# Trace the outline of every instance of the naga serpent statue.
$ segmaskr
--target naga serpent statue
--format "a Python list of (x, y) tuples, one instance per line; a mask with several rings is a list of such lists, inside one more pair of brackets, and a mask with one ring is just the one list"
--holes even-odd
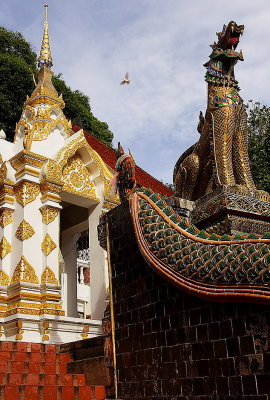
[[(129, 198), (130, 212), (139, 250), (150, 267), (163, 277), (182, 290), (205, 299), (217, 301), (251, 301), (269, 304), (270, 298), (270, 234), (265, 232), (261, 234), (254, 233), (255, 225), (250, 221), (251, 229), (250, 233), (220, 234), (198, 228), (171, 206), (171, 199), (153, 192), (150, 188), (134, 187), (135, 179), (132, 175), (133, 167), (127, 164), (125, 168), (120, 168), (122, 172), (118, 184), (123, 182), (119, 189), (125, 189), (123, 199)], [(269, 208), (269, 203), (261, 200), (269, 194), (257, 190), (252, 179), (248, 162), (247, 139), (247, 120), (245, 107), (238, 93), (239, 89), (233, 69), (236, 62), (243, 59), (242, 54), (235, 51), (240, 36), (244, 28), (231, 21), (218, 35), (219, 39), (213, 46), (213, 51), (207, 64), (206, 80), (209, 82), (208, 105), (205, 118), (201, 115), (199, 129), (201, 136), (198, 142), (181, 156), (175, 168), (175, 179), (179, 196), (187, 199), (196, 200), (222, 186), (238, 188), (243, 192), (251, 193), (251, 201), (258, 201)], [(261, 208), (261, 215), (265, 220), (268, 211)], [(119, 150), (120, 164), (129, 158), (124, 159)]]
[(182, 198), (194, 201), (221, 186), (226, 185), (244, 190), (261, 200), (270, 201), (269, 195), (265, 192), (257, 190), (252, 178), (249, 164), (247, 136), (247, 117), (246, 108), (239, 94), (240, 89), (234, 74), (234, 67), (238, 60), (243, 61), (242, 51), (237, 52), (236, 48), (245, 27), (232, 21), (228, 25), (224, 25), (222, 32), (217, 33), (218, 41), (211, 45), (212, 51), (209, 61), (204, 65), (207, 70), (205, 79), (208, 84), (208, 100), (205, 118), (201, 111), (198, 129), (200, 136), (198, 141), (181, 155), (174, 168), (174, 180), (176, 187), (176, 195)]

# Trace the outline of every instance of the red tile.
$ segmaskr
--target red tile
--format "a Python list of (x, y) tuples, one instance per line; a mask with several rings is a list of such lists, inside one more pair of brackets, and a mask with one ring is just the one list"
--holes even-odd
[(88, 400), (92, 398), (91, 395), (91, 390), (89, 386), (84, 386), (86, 387), (79, 387), (79, 400)]
[(56, 386), (57, 384), (57, 382), (56, 375), (54, 375), (46, 374), (44, 377), (44, 386)]
[(60, 375), (61, 379), (61, 385), (66, 386), (73, 386), (73, 376), (70, 374), (62, 374), (64, 375)]
[(86, 385), (85, 376), (84, 374), (77, 374), (77, 385), (80, 386), (84, 386)]
[(11, 359), (11, 352), (9, 351), (1, 351), (0, 354), (0, 360), (3, 361), (7, 361)]
[(56, 351), (56, 346), (54, 345), (47, 344), (49, 345), (45, 345), (45, 352), (48, 353), (55, 353)]
[(25, 364), (24, 362), (16, 361), (12, 361), (11, 364), (11, 372), (16, 373), (21, 373), (26, 372), (25, 369)]
[(19, 398), (19, 388), (15, 386), (6, 386), (4, 390), (4, 400), (18, 400)]
[(54, 353), (45, 353), (45, 362), (56, 362), (56, 354)]
[[(57, 400), (57, 389), (58, 388), (54, 387), (46, 386), (48, 387), (43, 387), (43, 399), (50, 400)], [(65, 400), (67, 400), (66, 398)]]
[(14, 355), (14, 361), (27, 361), (28, 353), (26, 352), (15, 352)]
[(28, 343), (26, 342), (18, 342), (16, 343), (17, 351), (23, 352), (26, 352), (27, 351)]
[(40, 375), (38, 374), (27, 374), (26, 379), (26, 385), (34, 385), (32, 386), (40, 385)]
[(70, 354), (66, 353), (62, 354), (59, 355), (60, 362), (68, 362), (72, 361), (70, 359)]
[(1, 349), (7, 351), (12, 351), (13, 349), (14, 342), (2, 342), (2, 344)]
[(66, 374), (67, 372), (67, 365), (66, 363), (63, 363), (59, 364), (59, 373), (62, 374)]
[(27, 400), (39, 400), (39, 393), (38, 386), (26, 386), (24, 389), (24, 399)]
[(4, 385), (5, 381), (5, 374), (4, 373), (0, 373), (0, 385)]
[(106, 397), (106, 391), (104, 386), (95, 386), (95, 399), (98, 400), (104, 400)]
[(30, 353), (30, 361), (35, 362), (41, 362), (42, 360), (42, 353), (38, 352), (33, 352), (35, 353)]
[(42, 367), (41, 363), (37, 362), (29, 362), (28, 372), (31, 373), (35, 373), (37, 374), (43, 372), (41, 371)]
[(62, 399), (67, 400), (74, 400), (74, 388), (69, 386), (63, 386), (62, 389)]
[(20, 385), (22, 384), (22, 380), (23, 376), (22, 374), (11, 373), (9, 374), (8, 385)]
[(56, 372), (56, 364), (54, 363), (45, 363), (44, 366), (44, 373), (47, 374), (55, 374)]
[(5, 361), (4, 363), (0, 363), (0, 373), (4, 373), (7, 372), (8, 368), (7, 369), (7, 364)]
[(31, 351), (34, 352), (41, 352), (42, 350), (42, 345), (38, 343), (32, 343), (31, 346)]

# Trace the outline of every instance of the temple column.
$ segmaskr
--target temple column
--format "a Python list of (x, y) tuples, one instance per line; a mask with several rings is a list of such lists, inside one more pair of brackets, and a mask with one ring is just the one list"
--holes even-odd
[(94, 206), (89, 209), (89, 216), (88, 220), (89, 226), (89, 237), (90, 259), (90, 276), (91, 298), (90, 302), (91, 306), (91, 319), (102, 320), (105, 307), (106, 290), (105, 283), (105, 261), (104, 252), (99, 243), (98, 238), (97, 227), (99, 223), (99, 218), (102, 213), (102, 205), (101, 201), (98, 205)]

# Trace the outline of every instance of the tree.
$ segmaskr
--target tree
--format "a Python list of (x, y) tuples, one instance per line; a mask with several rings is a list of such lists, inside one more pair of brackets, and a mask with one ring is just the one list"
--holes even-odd
[[(1, 78), (0, 83), (0, 129), (5, 131), (8, 140), (13, 141), (16, 123), (19, 121), (23, 107), (23, 104), (26, 99), (27, 95), (31, 95), (34, 89), (33, 74), (37, 77), (37, 69), (36, 65), (37, 57), (30, 44), (24, 38), (21, 33), (10, 31), (0, 26), (0, 74)], [(109, 129), (107, 123), (99, 121), (92, 113), (88, 96), (77, 90), (73, 91), (64, 81), (60, 74), (53, 78), (53, 83), (57, 91), (62, 94), (66, 105), (64, 110), (66, 117), (82, 128), (87, 130), (106, 144), (111, 146), (113, 138), (113, 134)]]
[(257, 188), (265, 191), (270, 192), (270, 107), (260, 104), (260, 102), (254, 102), (250, 99), (248, 107), (248, 129), (249, 149), (249, 153), (252, 175)]

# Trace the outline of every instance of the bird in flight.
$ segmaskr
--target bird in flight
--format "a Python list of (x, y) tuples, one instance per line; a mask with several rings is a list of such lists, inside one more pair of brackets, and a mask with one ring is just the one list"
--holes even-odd
[(130, 84), (129, 76), (128, 71), (125, 75), (124, 79), (120, 82), (120, 85), (129, 84)]

